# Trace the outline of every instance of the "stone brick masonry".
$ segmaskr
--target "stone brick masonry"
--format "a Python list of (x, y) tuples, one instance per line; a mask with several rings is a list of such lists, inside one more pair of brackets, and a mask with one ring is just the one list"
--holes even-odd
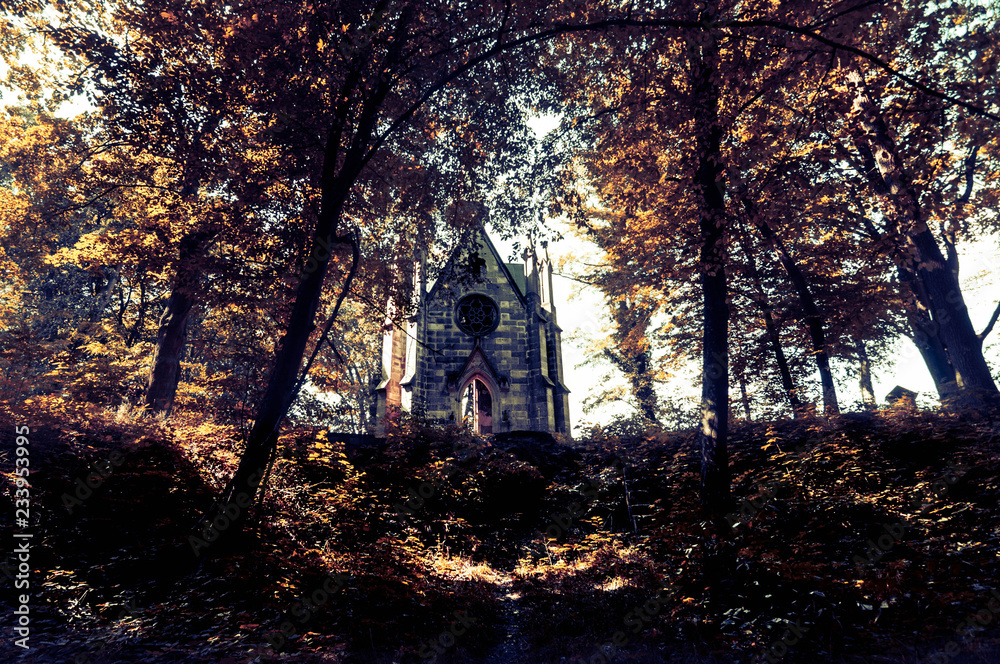
[[(569, 433), (568, 392), (563, 383), (561, 337), (552, 300), (551, 267), (546, 247), (526, 249), (523, 264), (505, 264), (485, 232), (478, 229), (466, 247), (456, 250), (442, 271), (439, 279), (429, 288), (418, 286), (419, 308), (406, 331), (388, 323), (383, 348), (383, 379), (378, 388), (378, 419), (384, 428), (385, 418), (396, 410), (420, 408), (427, 417), (444, 422), (461, 422), (470, 409), (463, 410), (463, 397), (475, 380), (490, 393), (480, 398), (479, 418), (466, 417), (467, 423), (487, 434), (521, 430)], [(458, 327), (456, 308), (462, 299), (473, 294), (485, 296), (495, 303), (499, 318), (495, 330), (477, 337)], [(524, 274), (523, 289), (520, 285), (519, 272)]]

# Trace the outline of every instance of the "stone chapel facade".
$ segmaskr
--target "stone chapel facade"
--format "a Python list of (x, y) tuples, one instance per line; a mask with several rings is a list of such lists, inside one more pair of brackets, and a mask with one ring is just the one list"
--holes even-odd
[(532, 247), (524, 252), (524, 263), (504, 263), (485, 231), (478, 228), (469, 248), (455, 250), (432, 286), (418, 275), (416, 289), (417, 309), (404, 330), (388, 321), (383, 340), (383, 379), (376, 389), (379, 434), (393, 412), (421, 410), (426, 417), (443, 422), (462, 422), (481, 435), (523, 430), (570, 434), (568, 391), (563, 382), (561, 335), (553, 303), (552, 268), (545, 244), (539, 252)]

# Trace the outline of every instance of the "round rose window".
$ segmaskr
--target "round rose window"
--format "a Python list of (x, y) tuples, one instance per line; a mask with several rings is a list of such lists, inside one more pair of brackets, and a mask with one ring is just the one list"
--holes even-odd
[(456, 308), (456, 323), (461, 330), (470, 336), (482, 337), (494, 331), (498, 325), (500, 316), (497, 304), (487, 296), (479, 294), (472, 294), (461, 299)]

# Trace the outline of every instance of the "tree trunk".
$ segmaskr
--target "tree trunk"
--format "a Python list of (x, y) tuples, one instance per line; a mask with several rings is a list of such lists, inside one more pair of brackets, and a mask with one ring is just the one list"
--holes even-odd
[[(347, 74), (335, 98), (339, 100), (326, 140), (320, 179), (321, 196), (319, 212), (312, 236), (309, 258), (300, 275), (293, 307), (276, 355), (265, 393), (261, 399), (253, 426), (236, 472), (225, 489), (222, 501), (207, 512), (202, 521), (212, 523), (219, 510), (231, 505), (243, 495), (253, 499), (261, 488), (276, 449), (278, 430), (296, 395), (302, 361), (310, 334), (315, 328), (314, 322), (328, 265), (335, 247), (350, 247), (353, 251), (353, 263), (326, 329), (332, 324), (351, 285), (359, 260), (358, 239), (354, 233), (337, 234), (344, 206), (356, 179), (361, 173), (378, 119), (378, 110), (394, 84), (393, 76), (379, 76), (373, 89), (364, 91), (365, 98), (356, 117), (351, 116), (356, 109), (354, 95), (365, 88), (361, 68), (367, 64), (359, 57)], [(390, 69), (399, 59), (406, 31), (415, 8), (407, 5), (397, 22), (395, 33), (381, 65)], [(246, 523), (247, 509), (228, 521), (226, 537), (239, 533)], [(354, 122), (354, 131), (349, 141), (345, 140), (349, 123)], [(349, 146), (342, 151), (342, 142)]]
[[(126, 348), (131, 348), (137, 341), (144, 328), (147, 308), (146, 291), (146, 280), (139, 278), (139, 308), (136, 319), (136, 323), (131, 330), (127, 332), (124, 341)], [(125, 328), (123, 317), (124, 312), (124, 304), (119, 312), (118, 319), (124, 334)], [(145, 267), (145, 262), (139, 266), (140, 273)]]
[[(946, 404), (954, 402), (958, 394), (958, 388), (955, 373), (929, 312), (928, 299), (913, 271), (903, 264), (897, 264), (897, 271), (900, 284), (906, 284), (910, 291), (910, 297), (906, 307), (906, 317), (911, 330), (910, 338), (918, 349), (932, 377), (941, 403)], [(868, 149), (865, 154), (865, 169), (858, 168), (859, 172), (876, 191), (882, 191), (886, 185), (878, 174), (873, 157)], [(865, 224), (872, 239), (881, 243), (886, 240), (870, 220), (865, 218)], [(953, 258), (949, 250), (949, 260), (957, 264), (957, 253)]]
[(775, 358), (782, 385), (787, 395), (794, 419), (800, 418), (804, 413), (804, 406), (800, 399), (788, 366), (787, 359), (782, 346), (778, 329), (769, 305), (765, 305), (768, 307), (764, 312), (765, 330)]
[(702, 503), (709, 521), (721, 532), (725, 532), (725, 517), (730, 501), (730, 481), (727, 444), (729, 399), (728, 350), (728, 327), (729, 315), (725, 266), (727, 255), (725, 229), (723, 180), (724, 172), (721, 149), (722, 131), (719, 120), (719, 91), (714, 81), (717, 46), (711, 32), (698, 36), (703, 42), (692, 58), (693, 95), (695, 103), (695, 140), (698, 162), (694, 184), (701, 197), (700, 231), (702, 244), (700, 252), (700, 280), (703, 292), (703, 371), (700, 442)]
[(798, 265), (792, 258), (781, 240), (776, 235), (765, 220), (758, 220), (755, 224), (765, 240), (769, 242), (799, 299), (803, 309), (806, 325), (812, 344), (814, 357), (820, 374), (824, 405), (824, 412), (827, 416), (839, 414), (840, 410), (835, 386), (829, 364), (829, 358), (825, 341), (824, 322), (812, 294), (806, 277)]
[(646, 422), (654, 425), (658, 424), (657, 409), (657, 401), (655, 391), (647, 368), (644, 373), (637, 373), (630, 379), (632, 384), (633, 393), (638, 401), (641, 415)]
[(616, 307), (612, 306), (612, 315), (615, 325), (614, 339), (618, 342), (615, 351), (607, 350), (606, 355), (626, 375), (639, 408), (640, 415), (646, 423), (659, 425), (657, 414), (658, 405), (652, 373), (652, 360), (646, 335), (649, 324), (650, 309), (642, 307), (638, 301), (629, 302), (623, 301)]
[(144, 401), (144, 408), (153, 413), (162, 413), (169, 415), (172, 410), (180, 375), (180, 363), (184, 355), (190, 314), (195, 302), (194, 292), (200, 271), (198, 264), (204, 252), (210, 235), (206, 233), (194, 233), (186, 236), (181, 240), (177, 268), (165, 309), (160, 319), (156, 346), (153, 356)]
[(902, 161), (878, 107), (871, 99), (860, 71), (855, 68), (848, 75), (853, 105), (850, 126), (855, 127), (854, 141), (869, 153), (882, 185), (875, 189), (889, 200), (892, 223), (899, 242), (897, 253), (905, 268), (911, 270), (926, 296), (934, 326), (932, 336), (939, 337), (954, 370), (961, 406), (972, 407), (986, 403), (993, 405), (1000, 404), (1000, 395), (983, 355), (980, 340), (972, 325), (959, 284), (949, 263), (922, 216), (917, 194), (902, 166)]
[(912, 332), (912, 339), (926, 365), (934, 383), (942, 404), (955, 403), (959, 396), (959, 389), (956, 374), (947, 352), (938, 333), (937, 325), (929, 313), (926, 296), (922, 292), (916, 276), (912, 271), (900, 266), (898, 270), (901, 283), (908, 283), (913, 293), (913, 297), (907, 308), (906, 316)]
[[(934, 333), (932, 343), (938, 343), (944, 347), (953, 370), (958, 388), (960, 405), (971, 407), (984, 403), (1000, 405), (1000, 396), (982, 352), (982, 345), (973, 326), (961, 292), (950, 271), (943, 268), (928, 269), (923, 267), (918, 270), (921, 280), (926, 285), (934, 310)], [(917, 244), (927, 253), (929, 245), (939, 249), (932, 238), (922, 237)], [(928, 229), (921, 236), (931, 235)]]
[(773, 314), (773, 310), (767, 299), (757, 265), (748, 242), (743, 238), (743, 247), (748, 263), (748, 271), (753, 282), (757, 295), (756, 303), (764, 319), (766, 337), (774, 355), (782, 386), (788, 398), (794, 419), (800, 418), (804, 411), (802, 402), (799, 398), (788, 366), (787, 359), (780, 341), (780, 335)]
[[(315, 231), (309, 262), (301, 274), (296, 298), (285, 333), (281, 341), (265, 393), (260, 402), (254, 424), (248, 436), (247, 445), (237, 470), (224, 493), (221, 506), (238, 503), (243, 493), (252, 501), (261, 487), (261, 481), (265, 479), (276, 448), (278, 430), (297, 393), (299, 373), (309, 336), (315, 328), (314, 321), (320, 298), (325, 273), (334, 247), (353, 247), (355, 256), (349, 276), (344, 286), (330, 322), (337, 316), (340, 304), (349, 289), (357, 264), (358, 247), (354, 236), (332, 236), (333, 222), (339, 218), (349, 188), (330, 196), (327, 200), (326, 214), (321, 214)], [(238, 533), (245, 523), (246, 514), (245, 510), (227, 526), (227, 536)], [(309, 270), (310, 265), (316, 265), (315, 269)]]
[(863, 405), (866, 410), (875, 410), (877, 403), (872, 381), (871, 368), (870, 363), (863, 340), (859, 337), (855, 343), (857, 352), (859, 357), (859, 384), (862, 396)]
[(752, 421), (752, 416), (750, 404), (748, 396), (746, 381), (742, 372), (739, 372), (738, 379), (741, 396), (741, 401), (744, 411), (745, 419), (748, 423)]
[[(330, 190), (324, 190), (323, 210), (316, 224), (310, 256), (306, 269), (301, 274), (296, 297), (285, 333), (281, 340), (266, 390), (259, 404), (254, 424), (248, 436), (247, 446), (236, 473), (227, 490), (227, 502), (237, 496), (241, 488), (253, 496), (258, 488), (250, 482), (256, 473), (262, 475), (269, 463), (275, 446), (278, 428), (288, 411), (295, 396), (295, 388), (309, 336), (315, 328), (314, 321), (320, 298), (324, 278), (332, 253), (330, 248), (348, 245), (352, 238), (345, 236), (335, 236), (333, 232), (349, 192), (349, 186), (341, 186), (336, 180)], [(314, 264), (316, 269), (307, 269)]]

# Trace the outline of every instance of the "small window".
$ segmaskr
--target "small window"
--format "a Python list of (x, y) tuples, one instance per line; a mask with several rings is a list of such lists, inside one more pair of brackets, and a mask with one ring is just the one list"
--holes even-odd
[(468, 256), (467, 272), (472, 279), (478, 282), (483, 280), (483, 268), (485, 268), (487, 264), (485, 260), (480, 257), (478, 251), (474, 251)]

